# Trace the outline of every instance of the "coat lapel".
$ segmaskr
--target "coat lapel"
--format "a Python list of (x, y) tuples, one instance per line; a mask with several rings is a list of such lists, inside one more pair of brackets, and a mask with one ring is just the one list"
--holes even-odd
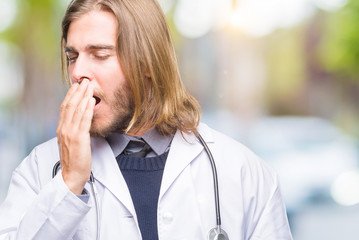
[(91, 138), (92, 160), (92, 169), (95, 180), (101, 183), (124, 205), (133, 216), (136, 216), (134, 206), (132, 202), (131, 196), (124, 178), (120, 171), (116, 160), (111, 148), (108, 143), (104, 138), (96, 138)]
[[(171, 147), (169, 153), (166, 163), (165, 169), (163, 175), (161, 187), (160, 191), (159, 200), (160, 200), (181, 173), (202, 151), (203, 147), (197, 138), (194, 134), (187, 134), (177, 131), (172, 141)], [(203, 124), (199, 125), (198, 130), (206, 142), (213, 142), (213, 137), (208, 127)]]

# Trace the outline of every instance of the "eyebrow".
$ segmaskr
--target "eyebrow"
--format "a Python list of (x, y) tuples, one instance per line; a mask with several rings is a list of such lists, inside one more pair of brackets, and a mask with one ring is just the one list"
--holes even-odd
[[(101, 50), (105, 49), (110, 50), (115, 50), (115, 46), (111, 45), (89, 45), (84, 49), (89, 50)], [(65, 52), (76, 52), (75, 48), (69, 46), (64, 48)]]

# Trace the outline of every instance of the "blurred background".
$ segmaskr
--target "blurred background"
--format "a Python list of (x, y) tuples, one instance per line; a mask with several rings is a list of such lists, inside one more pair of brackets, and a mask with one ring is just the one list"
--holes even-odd
[[(248, 146), (275, 168), (279, 175), (294, 238), (298, 240), (339, 239), (353, 240), (359, 238), (357, 223), (359, 219), (359, 124), (359, 0), (158, 0), (167, 16), (176, 47), (182, 78), (187, 88), (199, 101), (203, 109), (203, 121), (210, 126), (227, 134)], [(0, 0), (0, 203), (4, 200), (13, 170), (34, 146), (55, 136), (60, 105), (68, 87), (61, 81), (60, 64), (60, 38), (61, 20), (69, 0)]]

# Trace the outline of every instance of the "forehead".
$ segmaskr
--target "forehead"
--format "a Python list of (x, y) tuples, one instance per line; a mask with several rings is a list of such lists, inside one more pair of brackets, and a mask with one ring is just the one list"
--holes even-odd
[(87, 13), (72, 21), (69, 27), (67, 38), (67, 46), (69, 46), (80, 49), (86, 46), (91, 45), (111, 45), (116, 46), (117, 34), (117, 22), (114, 14), (106, 11), (94, 10)]

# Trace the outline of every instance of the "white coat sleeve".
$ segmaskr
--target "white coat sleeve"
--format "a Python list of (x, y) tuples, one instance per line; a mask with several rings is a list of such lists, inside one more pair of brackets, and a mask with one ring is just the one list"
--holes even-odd
[(54, 240), (59, 239), (71, 239), (75, 233), (81, 221), (85, 216), (91, 207), (81, 200), (68, 189), (62, 178), (62, 174), (58, 174), (52, 179), (48, 179), (46, 183), (41, 182), (39, 175), (39, 168), (35, 149), (19, 166), (13, 173), (7, 197), (0, 207), (0, 240), (5, 240), (50, 239)]
[(274, 179), (274, 183), (272, 186), (272, 190), (262, 211), (261, 212), (260, 216), (250, 240), (263, 240), (261, 239), (270, 240), (292, 240), (291, 232), (289, 226), (286, 213), (285, 206), (280, 190), (278, 178), (275, 174)]

